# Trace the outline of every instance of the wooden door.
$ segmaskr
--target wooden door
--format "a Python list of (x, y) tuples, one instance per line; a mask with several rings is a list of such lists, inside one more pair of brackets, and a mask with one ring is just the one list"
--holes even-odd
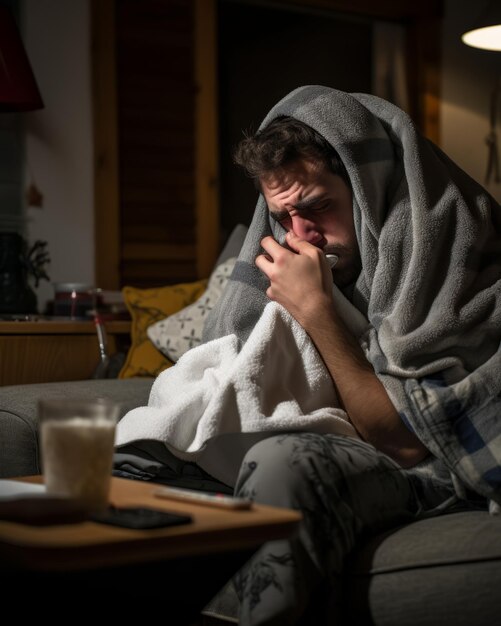
[(217, 177), (216, 140), (214, 8), (212, 0), (94, 0), (93, 5), (93, 54), (95, 143), (96, 284), (103, 288), (117, 289), (127, 284), (142, 287), (155, 286), (189, 281), (208, 276), (218, 253)]

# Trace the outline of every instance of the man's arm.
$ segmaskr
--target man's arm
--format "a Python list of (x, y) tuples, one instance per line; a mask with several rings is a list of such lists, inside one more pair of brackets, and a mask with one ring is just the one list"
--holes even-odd
[(366, 359), (360, 346), (345, 326), (337, 312), (332, 293), (332, 275), (322, 251), (297, 237), (292, 233), (288, 233), (287, 242), (297, 253), (288, 251), (269, 236), (261, 242), (266, 254), (256, 258), (256, 265), (271, 281), (266, 295), (284, 306), (304, 328), (311, 338), (325, 363), (334, 382), (339, 399), (350, 420), (362, 438), (392, 458), (403, 467), (413, 466), (427, 455), (428, 451), (416, 436), (407, 429), (390, 400), (384, 387), (375, 374), (371, 365)]

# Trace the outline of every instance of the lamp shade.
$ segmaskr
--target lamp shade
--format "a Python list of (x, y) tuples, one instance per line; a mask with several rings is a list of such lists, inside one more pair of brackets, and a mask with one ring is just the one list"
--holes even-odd
[(28, 111), (43, 108), (43, 102), (37, 85), (17, 27), (10, 10), (4, 6), (0, 6), (0, 112), (15, 111)]
[(497, 0), (489, 3), (472, 28), (465, 32), (462, 36), (462, 41), (466, 44), (470, 46), (482, 49), (496, 51), (501, 51), (501, 0)]

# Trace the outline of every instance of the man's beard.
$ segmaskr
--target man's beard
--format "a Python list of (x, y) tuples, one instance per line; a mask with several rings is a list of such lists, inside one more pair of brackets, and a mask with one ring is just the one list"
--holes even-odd
[(358, 277), (362, 268), (361, 258), (358, 251), (338, 248), (332, 252), (335, 254), (339, 254), (340, 259), (347, 260), (346, 264), (342, 263), (340, 267), (337, 263), (334, 267), (332, 271), (334, 283), (340, 288), (344, 288), (354, 283)]

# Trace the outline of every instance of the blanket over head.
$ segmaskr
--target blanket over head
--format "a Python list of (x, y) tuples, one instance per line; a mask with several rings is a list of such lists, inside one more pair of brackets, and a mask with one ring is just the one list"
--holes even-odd
[[(353, 292), (353, 303), (368, 319), (371, 325), (360, 337), (360, 343), (403, 420), (435, 456), (443, 460), (454, 476), (455, 481), (501, 504), (501, 211), (498, 203), (439, 149), (418, 132), (410, 118), (398, 108), (380, 98), (364, 94), (349, 94), (321, 86), (304, 86), (290, 93), (271, 110), (261, 127), (280, 115), (292, 116), (314, 128), (339, 152), (352, 184), (354, 221), (363, 267)], [(229, 283), (205, 325), (204, 340), (235, 334), (243, 345), (268, 301), (265, 292), (269, 282), (254, 265), (262, 237), (271, 234), (281, 243), (286, 232), (269, 218), (265, 200), (260, 196), (250, 229)]]

